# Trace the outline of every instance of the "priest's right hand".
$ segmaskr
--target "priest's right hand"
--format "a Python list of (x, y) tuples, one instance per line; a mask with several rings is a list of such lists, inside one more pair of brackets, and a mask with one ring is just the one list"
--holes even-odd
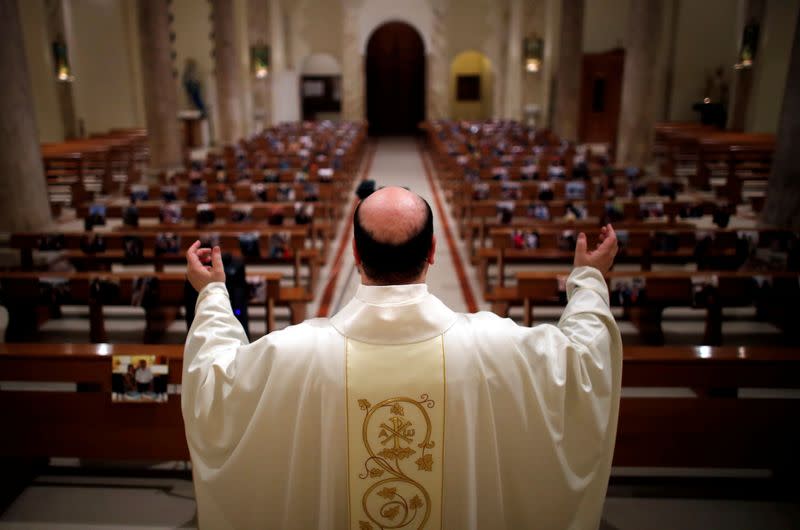
[(216, 245), (213, 249), (205, 248), (200, 248), (201, 243), (199, 240), (191, 245), (187, 252), (187, 277), (192, 286), (199, 292), (208, 284), (214, 282), (225, 282), (225, 274), (222, 260), (220, 247)]
[(589, 251), (587, 240), (585, 233), (580, 233), (577, 240), (574, 262), (574, 267), (586, 266), (590, 266), (595, 268), (605, 275), (611, 268), (618, 250), (618, 244), (616, 235), (611, 224), (602, 227), (597, 248), (593, 251)]

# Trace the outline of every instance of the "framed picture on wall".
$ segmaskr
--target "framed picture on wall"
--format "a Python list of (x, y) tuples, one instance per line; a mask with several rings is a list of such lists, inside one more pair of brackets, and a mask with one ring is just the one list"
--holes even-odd
[(318, 80), (304, 80), (303, 85), (303, 97), (323, 97), (325, 94), (325, 85), (324, 81)]
[(457, 87), (457, 101), (480, 101), (481, 97), (481, 90), (480, 75), (476, 74), (469, 74), (467, 75), (458, 75), (456, 79)]

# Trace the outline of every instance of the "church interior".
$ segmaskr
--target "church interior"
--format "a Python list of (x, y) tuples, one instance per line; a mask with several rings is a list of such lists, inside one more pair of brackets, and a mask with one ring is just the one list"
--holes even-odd
[[(601, 525), (602, 530), (800, 528), (800, 456), (800, 341), (795, 333), (800, 292), (800, 156), (800, 0), (7, 0), (0, 0), (0, 68), (7, 72), (0, 100), (0, 405), (5, 426), (1, 441), (0, 529), (194, 528), (198, 525), (180, 403), (182, 349), (198, 295), (186, 281), (185, 251), (195, 240), (222, 247), (232, 307), (251, 340), (309, 318), (333, 316), (353, 295), (360, 282), (351, 251), (352, 219), (359, 195), (381, 186), (405, 186), (431, 204), (438, 246), (428, 288), (456, 312), (491, 311), (524, 325), (557, 324), (566, 302), (565, 286), (579, 231), (596, 241), (602, 225), (613, 223), (621, 248), (607, 282), (624, 345), (623, 389), (612, 472)], [(134, 375), (140, 363), (151, 364), (155, 381), (140, 396)]]

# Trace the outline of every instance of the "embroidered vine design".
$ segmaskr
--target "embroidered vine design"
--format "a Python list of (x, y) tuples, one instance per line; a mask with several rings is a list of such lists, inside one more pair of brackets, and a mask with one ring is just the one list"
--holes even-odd
[[(415, 455), (416, 471), (431, 472), (434, 464), (433, 456), (427, 451), (435, 447), (435, 442), (431, 438), (431, 421), (427, 409), (435, 407), (435, 402), (426, 394), (421, 394), (419, 401), (406, 397), (389, 398), (373, 406), (365, 399), (358, 399), (359, 408), (366, 412), (362, 428), (363, 443), (369, 455), (364, 464), (364, 471), (358, 475), (361, 480), (379, 479), (366, 490), (362, 498), (362, 506), (367, 520), (359, 520), (359, 530), (383, 530), (403, 528), (413, 525), (418, 529), (423, 528), (430, 516), (430, 495), (423, 486), (408, 475), (404, 468)], [(419, 412), (424, 422), (424, 435), (419, 443), (415, 443), (418, 438), (415, 426), (405, 407)], [(377, 513), (370, 513), (369, 501), (372, 495), (379, 497)], [(388, 408), (388, 418), (381, 421), (375, 415), (377, 411), (385, 412)], [(421, 518), (416, 525), (419, 514)]]

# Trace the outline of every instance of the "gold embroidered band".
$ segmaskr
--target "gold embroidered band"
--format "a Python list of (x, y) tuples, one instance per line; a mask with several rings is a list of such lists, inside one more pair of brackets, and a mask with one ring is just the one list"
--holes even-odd
[(442, 526), (442, 473), (445, 414), (445, 373), (442, 336), (408, 345), (373, 345), (347, 339), (347, 400), (349, 528), (357, 530), (402, 529), (436, 529)]

